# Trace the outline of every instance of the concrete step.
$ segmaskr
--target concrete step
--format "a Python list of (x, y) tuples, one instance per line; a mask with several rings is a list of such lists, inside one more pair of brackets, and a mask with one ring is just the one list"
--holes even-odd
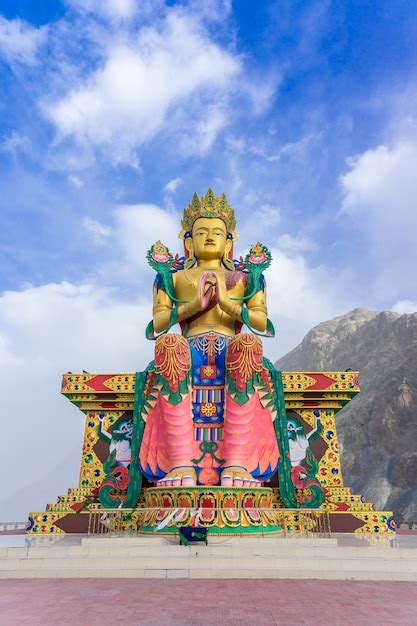
[(98, 577), (181, 578), (263, 578), (381, 580), (417, 581), (417, 549), (374, 547), (340, 546), (335, 539), (225, 538), (210, 538), (208, 547), (202, 544), (183, 546), (162, 537), (97, 537), (83, 539), (76, 545), (57, 544), (22, 547), (0, 548), (0, 578)]

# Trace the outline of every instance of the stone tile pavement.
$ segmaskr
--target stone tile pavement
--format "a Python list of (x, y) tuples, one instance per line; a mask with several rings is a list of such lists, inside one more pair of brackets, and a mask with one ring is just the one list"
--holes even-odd
[(292, 626), (309, 625), (402, 626), (415, 625), (417, 621), (417, 584), (410, 582), (373, 582), (293, 580), (212, 580), (74, 579), (0, 580), (0, 626), (60, 626), (79, 624), (91, 626), (123, 625), (136, 626), (269, 626), (275, 625)]

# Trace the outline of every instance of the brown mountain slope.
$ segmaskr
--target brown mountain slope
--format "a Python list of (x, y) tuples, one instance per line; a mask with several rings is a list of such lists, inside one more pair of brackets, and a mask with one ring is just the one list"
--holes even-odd
[(417, 521), (417, 314), (401, 315), (386, 311), (379, 313), (357, 308), (347, 314), (321, 324), (312, 329), (297, 347), (278, 361), (276, 366), (283, 371), (334, 370), (359, 369), (362, 392), (337, 415), (337, 424), (342, 453), (342, 464), (345, 484), (352, 487), (354, 492), (363, 494), (366, 500), (372, 501), (381, 509), (394, 510), (398, 520)]

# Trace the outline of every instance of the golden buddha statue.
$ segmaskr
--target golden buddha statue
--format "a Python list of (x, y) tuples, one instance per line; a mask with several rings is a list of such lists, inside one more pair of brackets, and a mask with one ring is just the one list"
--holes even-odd
[[(148, 326), (147, 337), (156, 340), (154, 377), (148, 385), (149, 402), (143, 418), (146, 423), (140, 454), (140, 465), (143, 475), (162, 486), (193, 486), (197, 484), (258, 487), (276, 471), (279, 456), (271, 409), (261, 400), (267, 386), (262, 358), (262, 344), (257, 334), (271, 334), (272, 326), (267, 317), (265, 282), (261, 272), (270, 264), (270, 254), (263, 244), (254, 245), (245, 261), (233, 262), (232, 258), (236, 221), (234, 212), (224, 195), (216, 197), (210, 189), (204, 197), (195, 196), (184, 212), (180, 236), (184, 243), (185, 258), (175, 260), (162, 242), (157, 242), (148, 253), (148, 261), (158, 272), (153, 291), (153, 322)], [(177, 322), (183, 331), (181, 335), (166, 332)], [(256, 334), (240, 333), (243, 323)]]
[[(229, 253), (232, 247), (232, 241), (228, 236), (225, 222), (219, 217), (199, 217), (194, 221), (190, 234), (185, 240), (185, 247), (188, 253), (188, 269), (180, 270), (173, 275), (174, 292), (180, 300), (186, 300), (178, 308), (178, 322), (188, 321), (186, 337), (212, 331), (232, 337), (236, 334), (236, 322), (242, 323), (242, 305), (232, 299), (243, 300), (245, 292), (245, 275), (230, 269)], [(249, 313), (249, 320), (252, 327), (261, 332), (266, 331), (267, 315), (265, 291), (258, 291), (248, 301), (246, 305)], [(154, 294), (153, 319), (155, 331), (159, 333), (167, 328), (173, 303), (165, 292), (155, 289)], [(231, 278), (229, 273), (240, 274), (227, 282), (226, 277)]]
[[(237, 239), (235, 215), (224, 194), (218, 197), (209, 189), (204, 197), (194, 195), (183, 216), (180, 237), (184, 246), (184, 257), (173, 256), (163, 242), (157, 241), (147, 253), (148, 262), (157, 273), (153, 289), (153, 318), (146, 329), (146, 338), (155, 341), (155, 358), (144, 371), (136, 373), (130, 464), (122, 466), (114, 451), (108, 460), (105, 478), (99, 490), (101, 505), (112, 508), (122, 505), (127, 508), (136, 506), (141, 492), (142, 476), (161, 490), (164, 508), (176, 500), (170, 488), (181, 487), (177, 495), (182, 506), (191, 507), (189, 487), (200, 502), (200, 497), (213, 503), (210, 488), (217, 486), (234, 494), (241, 488), (250, 488), (249, 498), (253, 497), (253, 489), (265, 486), (277, 471), (281, 501), (288, 507), (304, 506), (312, 508), (322, 505), (324, 492), (317, 478), (318, 463), (309, 449), (302, 466), (292, 463), (289, 437), (293, 438), (293, 422), (287, 420), (281, 373), (265, 358), (260, 337), (274, 336), (274, 327), (267, 317), (266, 288), (263, 273), (270, 265), (271, 256), (265, 245), (256, 242), (244, 258), (233, 260), (233, 246)], [(169, 332), (179, 322), (181, 333)], [(241, 332), (244, 325), (251, 332)]]

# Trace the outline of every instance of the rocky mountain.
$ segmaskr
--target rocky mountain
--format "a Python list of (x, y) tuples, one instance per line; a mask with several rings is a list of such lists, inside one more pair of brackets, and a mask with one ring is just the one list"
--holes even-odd
[(360, 371), (361, 393), (337, 414), (337, 426), (342, 452), (342, 465), (345, 484), (352, 487), (354, 493), (362, 493), (366, 500), (374, 502), (379, 509), (393, 510), (398, 522), (417, 522), (417, 313), (402, 315), (386, 311), (380, 313), (361, 309), (356, 309), (344, 315), (320, 324), (311, 330), (297, 347), (279, 360), (276, 365), (280, 369), (286, 371), (330, 371), (351, 369)]

